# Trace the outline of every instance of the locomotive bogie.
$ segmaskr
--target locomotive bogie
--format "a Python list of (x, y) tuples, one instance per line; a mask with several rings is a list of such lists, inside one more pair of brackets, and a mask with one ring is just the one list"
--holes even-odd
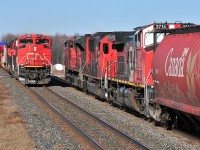
[(65, 75), (66, 81), (70, 83), (75, 86), (78, 86), (78, 72), (69, 70), (66, 70)]
[(87, 82), (87, 91), (97, 96), (97, 97), (104, 98), (104, 94), (105, 96), (104, 91), (101, 87), (100, 84), (101, 83), (97, 80), (95, 80), (90, 78)]
[(34, 66), (32, 67), (27, 68), (21, 67), (19, 67), (19, 78), (18, 76), (19, 81), (23, 83), (24, 84), (48, 84), (51, 80), (51, 68), (49, 67), (40, 67), (38, 68)]

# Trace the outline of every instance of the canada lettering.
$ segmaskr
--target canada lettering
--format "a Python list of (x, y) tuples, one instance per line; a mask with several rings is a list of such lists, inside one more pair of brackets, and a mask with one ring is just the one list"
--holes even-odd
[(165, 67), (165, 72), (166, 76), (179, 77), (184, 77), (183, 71), (185, 59), (186, 55), (187, 56), (189, 49), (190, 48), (184, 48), (183, 52), (181, 57), (173, 57), (173, 53), (174, 49), (172, 47), (168, 54), (166, 58)]

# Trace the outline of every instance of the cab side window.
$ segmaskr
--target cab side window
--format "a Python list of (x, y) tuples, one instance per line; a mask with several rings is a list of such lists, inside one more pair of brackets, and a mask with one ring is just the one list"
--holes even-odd
[(108, 45), (109, 44), (105, 43), (103, 45), (103, 50), (104, 54), (108, 54), (109, 50)]

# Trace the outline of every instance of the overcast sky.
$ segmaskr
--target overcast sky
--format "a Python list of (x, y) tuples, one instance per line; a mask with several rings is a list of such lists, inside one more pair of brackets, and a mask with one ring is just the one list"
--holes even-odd
[(147, 0), (4, 0), (0, 2), (0, 14), (1, 18), (0, 25), (0, 38), (2, 34), (11, 33), (17, 33), (21, 34), (26, 33), (40, 33), (49, 35), (53, 35), (56, 33), (61, 33), (71, 35), (75, 33), (85, 34), (89, 33), (93, 33), (99, 31), (131, 31), (134, 27), (146, 25), (155, 22), (166, 22), (164, 21), (172, 22), (179, 21), (186, 22), (190, 22), (200, 24), (200, 0), (194, 0)]

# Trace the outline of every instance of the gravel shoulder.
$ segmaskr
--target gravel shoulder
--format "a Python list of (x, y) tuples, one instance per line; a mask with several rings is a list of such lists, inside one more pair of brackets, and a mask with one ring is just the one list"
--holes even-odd
[(10, 92), (3, 82), (0, 79), (0, 136), (0, 149), (5, 150), (14, 150), (12, 149), (19, 150), (27, 149), (32, 150), (36, 150), (36, 149), (33, 143), (32, 143), (27, 131), (27, 129), (25, 125), (22, 121), (22, 118), (17, 108), (11, 99)]

